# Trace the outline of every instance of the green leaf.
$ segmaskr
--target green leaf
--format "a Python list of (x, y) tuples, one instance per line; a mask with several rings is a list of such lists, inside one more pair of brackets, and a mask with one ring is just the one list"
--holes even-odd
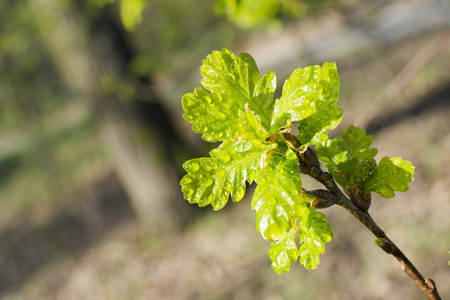
[(375, 148), (369, 148), (373, 139), (373, 135), (367, 135), (365, 130), (352, 125), (345, 130), (337, 137), (332, 140), (329, 140), (322, 144), (317, 146), (316, 150), (319, 160), (327, 164), (332, 164), (336, 165), (347, 161), (353, 159), (361, 160), (367, 158), (372, 158), (377, 154), (378, 150)]
[(246, 190), (246, 181), (251, 184), (255, 178), (261, 159), (266, 151), (274, 147), (269, 144), (262, 144), (253, 145), (249, 142), (239, 142), (225, 141), (219, 148), (215, 149), (210, 152), (211, 158), (199, 158), (190, 160), (184, 163), (183, 168), (189, 173), (182, 178), (181, 183), (183, 193), (185, 198), (191, 203), (197, 203), (202, 207), (211, 204), (214, 209), (218, 210), (224, 207), (228, 200), (230, 193), (233, 201), (240, 201), (244, 195)]
[(285, 15), (295, 15), (302, 14), (306, 11), (306, 6), (304, 3), (294, 0), (260, 0), (256, 1), (252, 0), (218, 0), (216, 4), (216, 13), (221, 14), (225, 14), (229, 20), (242, 29), (248, 29), (265, 25), (269, 29), (276, 29), (281, 25), (279, 18)]
[(237, 104), (240, 110), (244, 111), (246, 107), (252, 111), (261, 118), (262, 126), (268, 130), (270, 125), (270, 117), (272, 113), (274, 103), (273, 96), (275, 91), (276, 83), (275, 74), (271, 71), (267, 73), (261, 78), (259, 71), (253, 58), (248, 53), (241, 53), (238, 57), (226, 48), (221, 51), (215, 51), (204, 60), (200, 71), (203, 76), (202, 83), (205, 88), (211, 92), (220, 94), (225, 103), (233, 104)]
[(408, 183), (413, 180), (414, 170), (414, 166), (409, 162), (397, 157), (390, 159), (387, 157), (383, 157), (376, 168), (372, 176), (368, 180), (364, 182), (363, 189), (364, 193), (369, 193), (373, 191), (378, 193), (385, 198), (390, 198), (394, 196), (394, 191), (406, 192), (409, 188)]
[[(373, 138), (371, 135), (367, 135), (365, 131), (352, 125), (345, 130), (337, 137), (331, 140), (328, 140), (321, 144), (317, 145), (316, 150), (319, 160), (325, 163), (329, 171), (333, 176), (337, 183), (344, 187), (348, 185), (350, 180), (352, 184), (357, 181), (359, 182), (364, 177), (361, 174), (369, 175), (372, 170), (359, 170), (359, 164), (371, 160), (376, 155), (378, 150), (375, 148), (369, 148), (372, 142)], [(358, 177), (356, 181), (355, 180), (354, 176)], [(354, 174), (356, 170), (358, 174)]]
[(272, 261), (272, 267), (279, 276), (283, 272), (288, 272), (291, 264), (290, 260), (295, 261), (298, 259), (298, 248), (295, 241), (295, 235), (285, 234), (281, 240), (277, 241), (271, 243), (271, 247), (268, 253), (269, 256)]
[(299, 226), (300, 230), (300, 238), (299, 240), (301, 244), (299, 251), (300, 257), (300, 263), (305, 266), (306, 269), (315, 269), (318, 265), (320, 261), (319, 259), (319, 255), (324, 253), (325, 249), (325, 243), (329, 242), (333, 237), (333, 233), (329, 224), (326, 219), (325, 215), (319, 212), (316, 212), (314, 207), (309, 207), (308, 209), (304, 209), (301, 217)]
[(257, 185), (252, 201), (252, 209), (257, 211), (257, 222), (256, 229), (262, 233), (263, 237), (272, 241), (281, 240), (295, 225), (294, 219), (298, 217), (298, 212), (302, 210), (309, 201), (304, 199), (306, 197), (301, 189), (301, 180), (299, 174), (300, 170), (296, 156), (291, 150), (284, 156), (274, 155), (270, 157), (265, 161), (266, 165), (258, 171), (256, 179)]
[(196, 88), (194, 93), (185, 94), (182, 99), (182, 105), (185, 112), (183, 116), (185, 120), (193, 124), (192, 129), (198, 133), (203, 133), (202, 138), (207, 141), (210, 142), (224, 141), (236, 138), (236, 129), (242, 126), (243, 121), (242, 120), (243, 112), (238, 105), (225, 99), (218, 93), (211, 94), (202, 88)]
[(134, 30), (137, 25), (142, 22), (143, 11), (148, 0), (121, 0), (120, 7), (120, 13), (123, 25), (128, 31)]
[[(325, 63), (322, 67), (318, 66), (310, 66), (303, 69), (298, 69), (294, 71), (283, 87), (282, 96), (276, 100), (272, 120), (272, 126), (276, 124), (282, 127), (287, 127), (294, 121), (299, 121), (299, 140), (304, 144), (310, 144), (317, 143), (327, 138), (322, 131), (335, 128), (341, 120), (342, 116), (342, 110), (335, 105), (338, 99), (340, 85), (336, 65), (333, 63)], [(285, 124), (280, 123), (280, 119), (285, 119)], [(289, 114), (290, 119), (286, 118)]]

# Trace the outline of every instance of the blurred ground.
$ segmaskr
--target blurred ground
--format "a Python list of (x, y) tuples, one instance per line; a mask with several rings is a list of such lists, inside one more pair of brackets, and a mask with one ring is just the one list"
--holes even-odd
[[(92, 118), (77, 105), (70, 115), (75, 116), (66, 129), (63, 125), (49, 140), (54, 146), (56, 165), (67, 169), (58, 178), (43, 176), (41, 168), (18, 158), (29, 154), (7, 150), (15, 155), (2, 156), (0, 180), (0, 298), (6, 299), (306, 299), (425, 299), (418, 288), (401, 270), (399, 264), (376, 246), (372, 234), (343, 209), (335, 207), (324, 210), (336, 236), (327, 246), (318, 268), (310, 272), (294, 263), (289, 273), (278, 276), (271, 268), (267, 253), (269, 245), (255, 230), (255, 215), (250, 209), (251, 190), (240, 203), (230, 203), (219, 212), (206, 207), (182, 233), (149, 237), (140, 232), (128, 198), (118, 181), (92, 126)], [(330, 60), (337, 61), (341, 82), (339, 106), (344, 109), (344, 119), (336, 131), (344, 130), (350, 123), (359, 122), (374, 136), (373, 146), (379, 149), (379, 156), (400, 156), (416, 165), (415, 178), (408, 193), (397, 193), (394, 199), (373, 198), (371, 215), (425, 276), (434, 279), (443, 299), (450, 298), (450, 269), (448, 265), (450, 245), (450, 154), (450, 34), (445, 18), (449, 16), (438, 1), (382, 1), (351, 11), (332, 11), (318, 19), (308, 19), (291, 23), (278, 35), (257, 34), (231, 50), (250, 52), (264, 71), (275, 69), (279, 86), (295, 68)], [(198, 60), (183, 71), (193, 76), (171, 76), (169, 71), (156, 77), (155, 82), (159, 91), (178, 114), (179, 127), (189, 131), (189, 124), (182, 122), (179, 101), (182, 94), (190, 91), (199, 84)], [(14, 148), (30, 140), (28, 136), (20, 140), (21, 134), (2, 135), (1, 149)], [(52, 114), (42, 124), (65, 123)], [(178, 63), (193, 54), (181, 53), (174, 63)], [(344, 12), (354, 16), (355, 23), (347, 23)], [(304, 177), (305, 186), (314, 184)]]

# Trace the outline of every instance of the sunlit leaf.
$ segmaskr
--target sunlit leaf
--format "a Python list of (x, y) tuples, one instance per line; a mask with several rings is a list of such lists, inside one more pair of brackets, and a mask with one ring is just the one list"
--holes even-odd
[[(288, 126), (294, 121), (299, 121), (299, 133), (298, 138), (302, 144), (315, 144), (326, 139), (329, 136), (322, 134), (326, 129), (332, 129), (338, 125), (342, 117), (342, 110), (335, 105), (338, 99), (340, 83), (335, 63), (325, 63), (322, 67), (318, 66), (312, 66), (295, 70), (283, 86), (282, 96), (276, 101), (272, 120), (272, 124), (280, 124), (280, 119), (286, 120), (286, 124), (281, 125)], [(285, 118), (288, 113), (291, 119)]]
[(291, 150), (288, 155), (282, 156), (275, 156), (269, 157), (266, 162), (268, 164), (262, 168), (257, 174), (256, 182), (258, 184), (252, 200), (252, 209), (256, 210), (257, 216), (257, 222), (256, 229), (262, 233), (263, 237), (272, 241), (282, 239), (285, 233), (287, 233), (292, 229), (294, 218), (298, 217), (298, 210), (301, 210), (306, 204), (305, 196), (300, 188), (302, 183), (299, 174), (300, 171), (297, 159), (294, 153)]
[(281, 240), (272, 242), (271, 247), (268, 253), (269, 256), (272, 261), (272, 267), (279, 275), (283, 272), (288, 272), (291, 264), (291, 260), (295, 262), (298, 258), (298, 248), (295, 241), (295, 235), (285, 234)]
[(307, 269), (315, 269), (318, 265), (320, 261), (319, 259), (319, 255), (324, 253), (325, 249), (325, 243), (329, 242), (333, 237), (333, 233), (329, 224), (324, 214), (319, 212), (316, 212), (314, 206), (304, 210), (300, 220), (300, 240), (301, 245), (299, 250), (300, 262)]
[(187, 161), (183, 166), (188, 173), (181, 181), (182, 190), (185, 198), (191, 203), (197, 203), (201, 207), (211, 204), (214, 209), (218, 210), (224, 207), (228, 200), (230, 193), (233, 201), (240, 201), (246, 192), (246, 182), (252, 183), (259, 168), (261, 159), (265, 151), (273, 147), (268, 144), (263, 144), (253, 145), (249, 142), (237, 142), (227, 141), (218, 148), (210, 151), (211, 158), (198, 158)]

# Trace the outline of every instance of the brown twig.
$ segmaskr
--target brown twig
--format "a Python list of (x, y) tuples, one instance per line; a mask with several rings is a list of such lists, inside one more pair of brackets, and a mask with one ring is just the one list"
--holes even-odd
[(308, 147), (306, 149), (302, 148), (300, 143), (296, 137), (288, 133), (282, 133), (288, 144), (295, 152), (300, 165), (301, 172), (312, 177), (324, 185), (336, 198), (336, 203), (344, 208), (363, 224), (377, 237), (376, 244), (387, 253), (393, 255), (400, 263), (404, 271), (413, 279), (423, 292), (429, 299), (437, 300), (441, 299), (433, 280), (424, 278), (416, 268), (397, 246), (393, 243), (379, 226), (375, 222), (371, 217), (368, 212), (363, 211), (350, 201), (350, 199), (343, 193), (334, 180), (331, 174), (322, 170), (316, 154), (312, 148)]

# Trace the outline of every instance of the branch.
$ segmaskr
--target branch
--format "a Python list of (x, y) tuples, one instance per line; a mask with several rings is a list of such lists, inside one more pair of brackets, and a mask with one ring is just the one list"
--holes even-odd
[(429, 299), (437, 300), (441, 300), (436, 287), (434, 281), (430, 279), (425, 279), (416, 268), (402, 252), (387, 236), (382, 229), (378, 226), (367, 212), (361, 210), (354, 204), (350, 200), (341, 190), (337, 185), (331, 174), (322, 170), (315, 151), (309, 147), (301, 147), (301, 144), (297, 138), (291, 134), (287, 133), (282, 133), (287, 143), (296, 154), (300, 165), (301, 172), (312, 177), (324, 185), (335, 197), (336, 204), (340, 205), (352, 214), (357, 219), (362, 223), (377, 237), (376, 244), (387, 253), (392, 255), (398, 260), (406, 274), (412, 278)]

